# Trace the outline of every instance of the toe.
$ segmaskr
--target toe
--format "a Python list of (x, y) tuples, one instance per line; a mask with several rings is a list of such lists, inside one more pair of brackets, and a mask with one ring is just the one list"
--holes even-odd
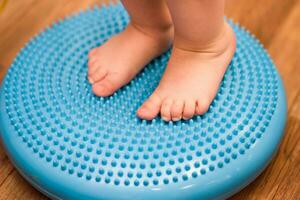
[(143, 104), (137, 111), (137, 115), (141, 118), (147, 120), (151, 120), (155, 118), (158, 114), (160, 110), (161, 106), (161, 98), (154, 92)]
[(210, 101), (209, 100), (205, 98), (200, 98), (202, 99), (198, 99), (196, 102), (196, 106), (195, 113), (196, 115), (200, 115), (204, 114), (208, 111), (210, 103)]
[(103, 67), (99, 67), (94, 73), (88, 75), (89, 82), (92, 84), (93, 84), (102, 80), (107, 74), (108, 73), (106, 68)]
[(88, 54), (88, 58), (91, 59), (96, 53), (98, 48), (93, 48), (93, 50), (92, 48)]
[(114, 92), (122, 86), (120, 82), (121, 81), (116, 78), (115, 78), (111, 75), (108, 74), (101, 80), (93, 84), (92, 89), (95, 95), (104, 97), (112, 95)]
[(175, 100), (172, 106), (170, 111), (171, 113), (171, 117), (173, 121), (177, 121), (181, 119), (182, 117), (183, 110), (184, 106), (184, 102), (180, 100)]
[(161, 107), (161, 111), (160, 111), (162, 119), (165, 121), (170, 121), (171, 119), (171, 107), (173, 103), (173, 100), (168, 98), (164, 100)]
[(98, 68), (102, 66), (98, 59), (94, 58), (96, 59), (92, 59), (88, 61), (88, 76), (92, 76), (98, 69)]
[(88, 67), (89, 71), (93, 68), (95, 67), (95, 65), (96, 59), (89, 59), (88, 63)]
[(99, 65), (97, 64), (96, 60), (89, 60), (88, 63), (88, 77), (91, 77), (95, 72), (98, 68)]
[(184, 106), (183, 115), (183, 119), (187, 120), (188, 119), (192, 118), (194, 116), (195, 112), (195, 101), (191, 100), (193, 99), (189, 99), (185, 101)]

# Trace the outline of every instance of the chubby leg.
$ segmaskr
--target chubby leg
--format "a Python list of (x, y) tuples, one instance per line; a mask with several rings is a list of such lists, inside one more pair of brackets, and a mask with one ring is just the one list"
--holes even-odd
[(188, 0), (184, 1), (178, 0), (168, 0), (167, 2), (172, 18), (174, 24), (175, 32), (173, 48), (171, 56), (161, 81), (155, 91), (143, 105), (137, 111), (138, 116), (144, 119), (151, 120), (159, 113), (164, 120), (168, 121), (172, 120), (189, 119), (196, 115), (204, 114), (208, 109), (215, 96), (228, 65), (234, 53), (236, 45), (234, 32), (231, 28), (224, 20), (224, 0)]
[(108, 96), (114, 93), (118, 89), (129, 82), (143, 67), (155, 57), (161, 54), (169, 48), (173, 39), (173, 26), (167, 5), (164, 0), (123, 0), (122, 2), (131, 17), (131, 21), (124, 31), (114, 36), (101, 46), (93, 49), (89, 52), (88, 73), (88, 79), (91, 84), (93, 84), (92, 89), (95, 94), (99, 96)]

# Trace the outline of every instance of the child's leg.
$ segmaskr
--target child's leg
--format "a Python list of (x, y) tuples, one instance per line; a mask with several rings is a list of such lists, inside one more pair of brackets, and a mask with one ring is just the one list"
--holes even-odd
[(231, 28), (224, 20), (224, 0), (187, 0), (183, 2), (182, 0), (169, 0), (167, 1), (173, 21), (175, 30), (175, 34), (173, 50), (168, 64), (159, 86), (149, 98), (141, 107), (137, 113), (141, 118), (148, 119), (152, 119), (160, 112), (163, 119), (167, 121), (171, 120), (188, 119), (195, 115), (199, 115), (206, 112), (210, 104), (215, 96), (226, 69), (235, 51), (235, 37)]
[(94, 49), (89, 53), (88, 74), (88, 79), (93, 86), (92, 89), (95, 94), (101, 96), (108, 96), (127, 83), (149, 62), (155, 57), (161, 54), (168, 49), (172, 41), (173, 35), (173, 30), (171, 18), (165, 1), (161, 0), (123, 0), (122, 2), (131, 17), (131, 22), (124, 31), (118, 34), (99, 47)]

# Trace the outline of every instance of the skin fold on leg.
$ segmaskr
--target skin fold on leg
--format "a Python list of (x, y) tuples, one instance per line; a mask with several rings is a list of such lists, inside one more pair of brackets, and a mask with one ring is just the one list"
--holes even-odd
[(137, 115), (141, 118), (148, 120), (155, 118), (159, 113), (165, 121), (185, 119), (189, 119), (196, 115), (203, 115), (208, 109), (215, 96), (228, 65), (232, 59), (236, 46), (235, 36), (233, 31), (229, 25), (224, 20), (224, 0), (188, 0), (184, 1), (178, 0), (167, 0), (167, 4), (171, 15), (174, 26), (174, 42), (171, 56), (163, 76), (157, 88), (138, 110)]

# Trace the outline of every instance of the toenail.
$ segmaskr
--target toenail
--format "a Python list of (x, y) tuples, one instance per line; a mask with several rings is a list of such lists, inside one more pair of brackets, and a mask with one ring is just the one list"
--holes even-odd
[(140, 107), (138, 111), (140, 112), (143, 112), (147, 110), (143, 107), (142, 107), (141, 108)]
[(88, 80), (92, 85), (94, 82), (93, 78), (89, 77), (88, 76)]
[(171, 121), (163, 116), (160, 117), (165, 121)]
[(173, 121), (178, 121), (182, 118), (172, 118)]

